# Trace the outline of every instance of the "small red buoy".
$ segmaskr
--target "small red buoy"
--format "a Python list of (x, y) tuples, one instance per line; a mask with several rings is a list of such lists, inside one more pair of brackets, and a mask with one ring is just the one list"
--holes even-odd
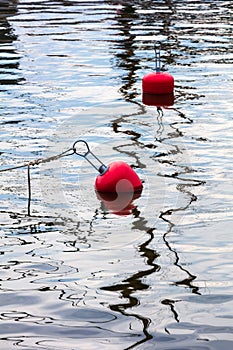
[(143, 93), (156, 94), (168, 94), (173, 93), (174, 87), (174, 77), (169, 74), (165, 72), (150, 72), (143, 77), (142, 83), (142, 87)]
[(166, 72), (161, 72), (160, 69), (160, 51), (155, 45), (155, 65), (156, 71), (152, 72), (149, 73), (144, 76), (142, 80), (142, 89), (143, 93), (154, 94), (169, 94), (173, 93), (174, 87), (174, 80), (173, 76)]
[[(86, 141), (79, 140), (74, 143), (73, 148), (73, 152), (78, 155), (86, 159), (99, 173), (96, 179), (95, 183), (95, 187), (96, 191), (100, 192), (111, 193), (133, 193), (142, 190), (143, 186), (141, 180), (133, 169), (126, 163), (121, 161), (117, 161), (112, 163), (108, 166), (104, 165), (99, 158), (94, 155), (90, 150), (88, 145)], [(80, 153), (80, 144), (85, 147)], [(79, 149), (77, 149), (77, 145), (79, 142)]]
[(95, 186), (96, 191), (103, 192), (119, 193), (134, 192), (142, 190), (142, 183), (140, 179), (134, 170), (126, 163), (121, 161), (117, 161), (110, 164), (107, 170), (102, 174), (98, 175), (96, 179)]

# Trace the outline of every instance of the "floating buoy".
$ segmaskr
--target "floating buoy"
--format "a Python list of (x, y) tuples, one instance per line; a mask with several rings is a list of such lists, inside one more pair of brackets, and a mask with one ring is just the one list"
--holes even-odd
[(143, 93), (156, 94), (168, 94), (173, 93), (174, 87), (174, 80), (173, 76), (168, 73), (164, 72), (150, 72), (143, 77), (142, 83), (142, 87)]
[(143, 93), (153, 94), (157, 95), (164, 94), (169, 94), (173, 93), (174, 87), (174, 80), (173, 76), (166, 72), (161, 72), (160, 67), (160, 49), (158, 49), (155, 45), (155, 65), (156, 71), (148, 73), (143, 77), (142, 82), (142, 89)]
[(96, 190), (100, 192), (123, 193), (129, 192), (130, 193), (142, 190), (142, 183), (140, 179), (134, 170), (126, 163), (121, 161), (117, 161), (110, 164), (107, 170), (102, 174), (98, 175), (96, 179), (95, 186)]
[[(79, 140), (74, 143), (73, 148), (74, 153), (86, 159), (99, 173), (96, 179), (95, 183), (95, 187), (96, 191), (106, 193), (133, 193), (142, 190), (143, 186), (141, 180), (133, 169), (126, 163), (121, 161), (117, 161), (112, 163), (108, 166), (102, 163), (99, 158), (94, 155), (90, 150), (87, 141)], [(81, 153), (77, 149), (77, 143), (83, 143), (85, 147), (85, 151)]]

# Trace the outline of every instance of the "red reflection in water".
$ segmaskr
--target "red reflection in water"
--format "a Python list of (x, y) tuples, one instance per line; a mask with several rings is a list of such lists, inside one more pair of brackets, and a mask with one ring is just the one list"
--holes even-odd
[(133, 203), (136, 199), (140, 198), (142, 191), (136, 191), (138, 192), (118, 193), (110, 193), (96, 192), (97, 197), (103, 204), (106, 209), (112, 213), (116, 214), (117, 215), (128, 215), (132, 214), (132, 212), (136, 207), (137, 206)]

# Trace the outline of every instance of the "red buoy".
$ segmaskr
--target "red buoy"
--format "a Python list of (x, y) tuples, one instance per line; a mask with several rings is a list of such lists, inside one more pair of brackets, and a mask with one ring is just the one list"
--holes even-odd
[(142, 183), (140, 179), (134, 170), (126, 163), (121, 161), (117, 161), (110, 164), (107, 169), (104, 173), (97, 176), (95, 183), (95, 187), (96, 191), (101, 192), (120, 193), (124, 193), (131, 192), (131, 193), (142, 190)]
[(150, 72), (143, 77), (142, 83), (142, 87), (143, 93), (154, 94), (169, 94), (173, 93), (174, 87), (174, 77), (169, 74), (165, 72)]
[(156, 71), (152, 72), (149, 73), (144, 76), (142, 80), (142, 89), (143, 93), (150, 94), (160, 95), (161, 94), (169, 94), (173, 93), (174, 87), (174, 80), (173, 76), (166, 72), (161, 72), (160, 69), (160, 49), (155, 46), (155, 65)]

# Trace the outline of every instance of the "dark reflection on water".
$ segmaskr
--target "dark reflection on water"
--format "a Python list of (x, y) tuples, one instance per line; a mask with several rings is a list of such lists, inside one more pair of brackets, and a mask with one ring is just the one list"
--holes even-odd
[[(230, 349), (232, 345), (232, 205), (232, 181), (231, 100), (231, 28), (232, 5), (230, 1), (82, 1), (21, 1), (1, 2), (0, 7), (1, 90), (3, 94), (1, 105), (1, 164), (5, 165), (37, 158), (51, 149), (55, 153), (68, 148), (80, 135), (87, 138), (103, 161), (124, 158), (144, 179), (143, 193), (129, 205), (129, 211), (114, 216), (112, 208), (103, 205), (92, 190), (95, 174), (76, 158), (67, 159), (53, 167), (32, 169), (32, 216), (27, 218), (25, 207), (27, 202), (26, 177), (22, 171), (1, 174), (1, 182), (0, 315), (1, 349), (27, 348), (32, 349), (169, 349)], [(174, 106), (168, 108), (143, 105), (141, 93), (141, 79), (145, 73), (154, 69), (154, 40), (161, 41), (162, 69), (171, 72), (175, 77), (176, 85)]]
[(0, 84), (3, 85), (19, 84), (23, 79), (20, 73), (19, 68), (19, 60), (20, 56), (14, 46), (14, 42), (17, 41), (17, 36), (14, 31), (8, 20), (9, 17), (15, 15), (17, 12), (17, 5), (18, 1), (1, 1), (0, 8), (0, 51), (1, 55), (0, 60)]
[(135, 86), (137, 80), (137, 76), (136, 74), (140, 66), (140, 58), (134, 53), (138, 49), (135, 41), (136, 35), (131, 32), (132, 26), (132, 22), (139, 19), (139, 15), (136, 13), (136, 9), (135, 4), (128, 3), (116, 13), (116, 21), (119, 28), (119, 32), (118, 34), (120, 38), (115, 42), (111, 50), (114, 54), (114, 64), (123, 71), (121, 78), (122, 82), (120, 89), (120, 93), (121, 92), (126, 101), (131, 101), (135, 99), (139, 94)]
[(139, 246), (138, 250), (141, 256), (146, 259), (146, 263), (150, 268), (143, 271), (139, 271), (134, 274), (126, 279), (122, 281), (122, 283), (111, 286), (102, 287), (101, 289), (114, 292), (120, 292), (123, 299), (127, 299), (127, 302), (113, 305), (110, 305), (110, 309), (121, 313), (126, 316), (133, 316), (138, 319), (142, 322), (143, 326), (144, 339), (137, 342), (133, 345), (126, 348), (128, 349), (133, 348), (145, 342), (154, 337), (149, 333), (150, 318), (143, 317), (139, 314), (126, 311), (132, 308), (139, 304), (139, 300), (135, 297), (135, 293), (140, 293), (140, 291), (146, 290), (150, 287), (147, 283), (143, 283), (142, 280), (143, 278), (159, 271), (160, 266), (155, 263), (155, 259), (160, 255), (155, 251), (149, 248), (148, 247), (150, 243), (154, 237), (153, 229), (148, 229), (144, 218), (140, 218), (140, 213), (137, 209), (134, 214), (137, 219), (135, 226), (140, 226), (140, 229), (146, 231), (149, 236), (149, 239)]

